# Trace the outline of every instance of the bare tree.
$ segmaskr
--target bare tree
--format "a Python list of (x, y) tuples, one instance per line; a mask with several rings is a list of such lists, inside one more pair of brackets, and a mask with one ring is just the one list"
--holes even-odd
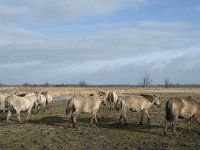
[(146, 87), (150, 85), (151, 85), (152, 81), (152, 80), (149, 73), (147, 72), (145, 72), (143, 76), (140, 77), (139, 84), (145, 88)]
[(165, 87), (168, 88), (172, 85), (171, 84), (169, 78), (166, 77), (164, 80)]
[(79, 82), (79, 86), (83, 87), (87, 86), (87, 83), (83, 80)]

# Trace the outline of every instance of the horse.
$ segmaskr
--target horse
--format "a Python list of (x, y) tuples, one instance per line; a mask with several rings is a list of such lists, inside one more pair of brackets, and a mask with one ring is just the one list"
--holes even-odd
[(127, 115), (127, 111), (129, 110), (135, 112), (141, 111), (141, 117), (140, 122), (141, 126), (143, 124), (144, 114), (145, 112), (148, 118), (148, 122), (150, 125), (150, 119), (149, 114), (148, 112), (152, 105), (154, 104), (158, 106), (159, 107), (161, 106), (160, 99), (160, 97), (155, 95), (145, 94), (140, 94), (139, 96), (137, 95), (127, 96), (119, 98), (118, 99), (116, 104), (115, 107), (117, 111), (120, 111), (119, 125), (122, 126), (124, 120), (125, 125), (127, 125), (126, 117)]
[(71, 111), (71, 118), (73, 125), (74, 128), (76, 128), (76, 119), (79, 114), (84, 112), (85, 113), (90, 113), (92, 115), (90, 123), (91, 127), (93, 125), (93, 121), (95, 118), (95, 122), (97, 125), (97, 119), (96, 115), (101, 103), (105, 105), (106, 105), (106, 96), (105, 92), (101, 92), (101, 91), (96, 93), (88, 95), (80, 95), (74, 96), (70, 99), (68, 100), (67, 105), (65, 110), (66, 114), (69, 114)]
[(23, 95), (25, 96), (12, 95), (8, 96), (5, 101), (6, 103), (6, 107), (8, 108), (7, 121), (8, 123), (9, 121), (10, 116), (11, 118), (11, 111), (14, 109), (16, 112), (17, 118), (20, 123), (21, 121), (20, 116), (20, 112), (23, 111), (24, 111), (28, 110), (28, 114), (26, 118), (26, 121), (29, 121), (30, 119), (31, 114), (31, 110), (34, 105), (34, 104), (38, 99), (38, 95), (35, 93), (30, 93), (28, 94)]
[(173, 97), (175, 98), (171, 98), (166, 102), (165, 109), (165, 123), (164, 121), (165, 127), (165, 135), (167, 132), (167, 121), (173, 122), (172, 123), (173, 133), (175, 136), (176, 132), (176, 123), (179, 117), (181, 119), (185, 119), (187, 120), (188, 128), (189, 132), (191, 132), (190, 123), (191, 125), (191, 119), (194, 118), (200, 125), (200, 102), (198, 102), (195, 98), (191, 97), (188, 97), (185, 99), (177, 97)]
[(0, 106), (3, 113), (3, 117), (4, 116), (6, 107), (5, 106), (5, 100), (8, 95), (7, 93), (1, 93), (0, 96)]
[(42, 94), (46, 97), (46, 107), (48, 110), (50, 106), (50, 102), (51, 103), (53, 99), (52, 96), (49, 91), (46, 91), (41, 93)]
[(114, 92), (109, 92), (107, 95), (107, 100), (110, 104), (112, 107), (110, 107), (110, 111), (112, 108), (114, 109), (116, 103), (118, 98), (117, 94)]
[(38, 99), (35, 103), (34, 108), (35, 106), (35, 111), (34, 109), (35, 113), (38, 111), (39, 111), (41, 104), (43, 107), (45, 112), (45, 109), (47, 109), (47, 100), (45, 95), (39, 92), (36, 92), (37, 96), (38, 94)]

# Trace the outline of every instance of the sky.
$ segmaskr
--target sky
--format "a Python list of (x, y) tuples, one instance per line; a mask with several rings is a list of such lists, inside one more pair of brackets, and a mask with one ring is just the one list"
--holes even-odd
[(46, 83), (55, 84), (77, 84), (83, 80), (88, 84), (138, 84), (142, 76), (147, 72), (150, 76), (152, 80), (152, 84), (164, 84), (164, 81), (167, 77), (171, 83), (188, 84), (200, 84), (200, 0), (169, 0), (165, 1), (161, 0), (62, 0), (0, 0), (0, 83), (7, 84), (21, 84), (25, 83), (36, 84)]

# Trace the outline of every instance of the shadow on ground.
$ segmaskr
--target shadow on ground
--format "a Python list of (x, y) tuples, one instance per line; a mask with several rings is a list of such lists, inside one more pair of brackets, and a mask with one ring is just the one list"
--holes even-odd
[(42, 124), (53, 125), (57, 126), (58, 124), (63, 123), (69, 122), (68, 118), (67, 120), (66, 117), (54, 116), (46, 116), (48, 117), (44, 117), (39, 119), (30, 120), (29, 123), (38, 124)]

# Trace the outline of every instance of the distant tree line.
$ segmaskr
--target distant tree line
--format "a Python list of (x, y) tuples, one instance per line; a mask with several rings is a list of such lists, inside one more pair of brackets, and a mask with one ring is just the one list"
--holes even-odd
[(128, 84), (104, 84), (100, 85), (94, 84), (87, 84), (87, 82), (83, 80), (76, 84), (63, 84), (65, 83), (59, 84), (51, 84), (48, 82), (46, 82), (42, 84), (38, 84), (24, 83), (20, 85), (9, 85), (0, 83), (0, 87), (13, 86), (31, 87), (144, 87), (142, 88), (151, 87), (163, 87), (168, 88), (191, 87), (200, 87), (200, 84), (189, 84), (171, 83), (169, 79), (169, 78), (166, 77), (163, 84), (152, 84), (152, 80), (153, 81), (149, 73), (147, 72), (145, 72), (139, 79), (138, 84), (134, 85)]

